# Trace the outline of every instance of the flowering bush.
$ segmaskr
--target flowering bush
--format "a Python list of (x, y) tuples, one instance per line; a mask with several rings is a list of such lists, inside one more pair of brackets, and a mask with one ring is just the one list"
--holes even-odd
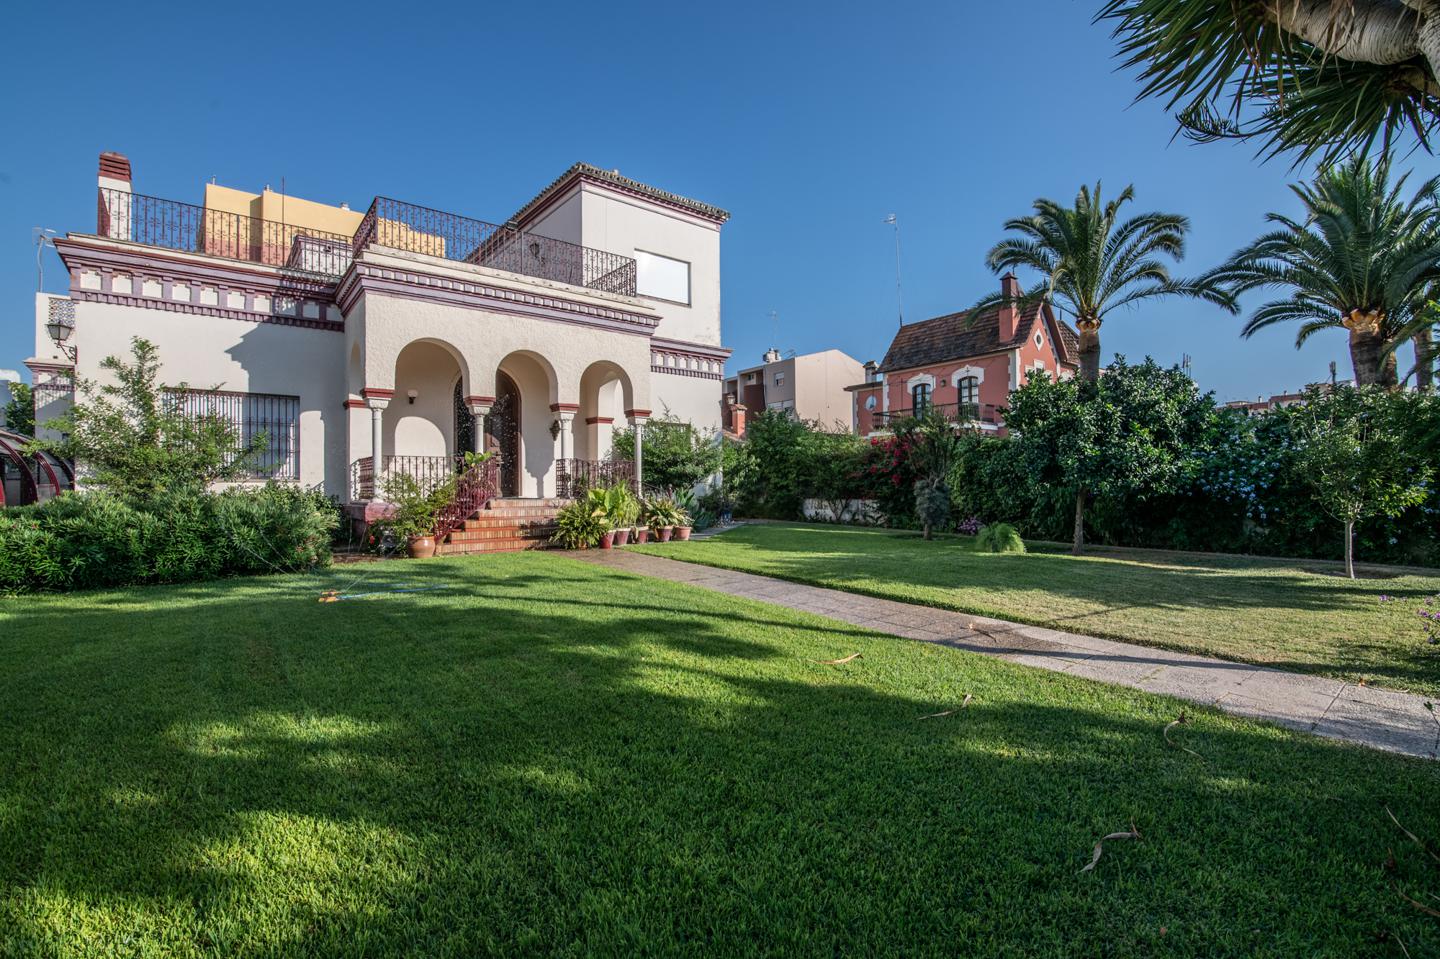
[(966, 535), (977, 535), (983, 527), (983, 524), (979, 518), (975, 516), (970, 516), (957, 525), (957, 532)]

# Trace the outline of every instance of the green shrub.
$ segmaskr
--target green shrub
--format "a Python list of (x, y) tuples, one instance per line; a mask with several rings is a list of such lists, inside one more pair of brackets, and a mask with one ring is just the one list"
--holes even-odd
[(589, 495), (568, 504), (556, 514), (556, 529), (551, 541), (567, 549), (588, 549), (599, 543), (603, 536), (611, 527), (607, 518), (602, 496), (599, 501)]
[(1013, 526), (1005, 523), (995, 523), (982, 528), (976, 540), (978, 551), (992, 553), (1026, 553), (1026, 547), (1019, 534)]
[(102, 492), (71, 493), (29, 509), (0, 511), (0, 589), (7, 592), (79, 589), (191, 581), (233, 575), (298, 571), (329, 563), (331, 538), (339, 518), (325, 497), (292, 487), (271, 484), (257, 489), (236, 489), (214, 494), (180, 489), (130, 501)]

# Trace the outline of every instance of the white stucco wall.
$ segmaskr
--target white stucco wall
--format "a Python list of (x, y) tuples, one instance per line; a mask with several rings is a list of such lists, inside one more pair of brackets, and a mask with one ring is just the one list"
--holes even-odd
[(655, 416), (670, 415), (689, 422), (704, 431), (714, 431), (721, 429), (721, 403), (723, 382), (718, 380), (661, 373), (652, 373), (652, 409)]
[(690, 263), (690, 301), (689, 305), (656, 299), (647, 300), (662, 316), (656, 335), (664, 338), (720, 346), (720, 226), (641, 200), (604, 192), (587, 183), (582, 189), (582, 245), (634, 257), (637, 249)]
[(86, 380), (114, 382), (98, 365), (106, 356), (130, 356), (132, 336), (144, 337), (157, 345), (161, 364), (161, 379), (165, 384), (298, 396), (300, 412), (299, 481), (306, 485), (323, 484), (326, 492), (341, 496), (346, 490), (347, 414), (342, 405), (345, 395), (343, 337), (335, 332), (144, 308), (80, 301), (76, 302), (76, 330), (71, 340), (78, 351), (77, 375)]
[(572, 195), (552, 206), (525, 226), (524, 231), (572, 243), (582, 244), (582, 205), (578, 188)]

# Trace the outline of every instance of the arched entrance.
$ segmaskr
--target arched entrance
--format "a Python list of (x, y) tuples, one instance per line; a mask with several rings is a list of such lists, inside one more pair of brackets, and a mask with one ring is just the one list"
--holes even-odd
[(521, 491), (520, 475), (521, 465), (520, 425), (522, 412), (520, 391), (512, 378), (503, 371), (496, 371), (496, 398), (489, 414), (485, 417), (486, 451), (495, 453), (499, 464), (501, 483), (502, 496), (519, 496)]

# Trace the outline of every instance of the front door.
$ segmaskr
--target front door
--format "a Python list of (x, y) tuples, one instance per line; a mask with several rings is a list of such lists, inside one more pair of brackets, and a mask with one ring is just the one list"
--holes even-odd
[(497, 399), (485, 419), (486, 429), (486, 450), (495, 454), (498, 461), (502, 496), (518, 496), (520, 489), (520, 397), (518, 389), (511, 378), (500, 371), (497, 375)]

